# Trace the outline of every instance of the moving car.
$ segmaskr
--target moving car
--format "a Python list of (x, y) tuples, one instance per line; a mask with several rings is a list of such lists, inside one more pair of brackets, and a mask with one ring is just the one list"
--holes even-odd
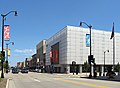
[(17, 68), (13, 68), (12, 71), (12, 73), (17, 73), (18, 75), (19, 71)]

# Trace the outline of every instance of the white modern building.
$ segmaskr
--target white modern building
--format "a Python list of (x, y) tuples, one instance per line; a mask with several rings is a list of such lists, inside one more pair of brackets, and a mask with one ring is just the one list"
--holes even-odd
[[(90, 31), (89, 28), (85, 28), (72, 26), (66, 26), (61, 30), (46, 41), (46, 66), (48, 66), (53, 65), (55, 68), (55, 72), (71, 72), (71, 67), (72, 61), (75, 61), (77, 65), (78, 69), (79, 67), (79, 72), (82, 72), (82, 66), (86, 60), (87, 62), (88, 60), (88, 56), (90, 53), (89, 40), (90, 36), (89, 35)], [(104, 56), (104, 52), (108, 50), (110, 51), (108, 52), (106, 52), (105, 55), (105, 65), (113, 65), (113, 39), (110, 40), (111, 35), (111, 31), (97, 30), (99, 29), (92, 29), (92, 31), (91, 35), (92, 35), (91, 39), (92, 55), (94, 55), (96, 65), (101, 69), (103, 73)], [(116, 65), (119, 61), (120, 63), (120, 33), (115, 33), (115, 63)], [(52, 62), (51, 60), (52, 58)]]

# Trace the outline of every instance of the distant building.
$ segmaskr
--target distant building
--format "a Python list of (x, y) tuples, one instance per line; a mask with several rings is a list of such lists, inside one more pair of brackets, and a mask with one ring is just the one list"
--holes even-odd
[(19, 69), (23, 69), (24, 67), (24, 62), (17, 62), (17, 68)]
[(32, 59), (30, 60), (31, 68), (32, 69), (36, 69), (38, 64), (37, 63), (37, 57), (35, 53), (33, 56), (32, 54)]
[(28, 69), (31, 67), (32, 67), (32, 66), (31, 62), (32, 58), (26, 58), (25, 61), (25, 68)]
[(41, 42), (37, 44), (36, 49), (37, 54), (36, 52), (37, 58), (37, 62), (41, 68), (42, 67), (44, 66), (45, 68), (45, 60), (46, 56), (45, 58), (46, 54), (46, 40), (42, 40)]
[[(90, 32), (89, 28), (85, 28), (72, 26), (66, 26), (61, 30), (46, 41), (46, 47), (47, 45), (46, 52), (46, 65), (48, 69), (50, 69), (52, 65), (54, 68), (54, 72), (68, 72), (66, 73), (72, 72), (72, 62), (74, 61), (76, 62), (77, 70), (78, 68), (79, 72), (82, 72), (82, 66), (84, 63), (84, 62), (88, 61), (88, 56), (90, 53), (89, 54), (90, 46), (89, 48), (90, 42)], [(92, 29), (92, 35), (91, 39), (92, 39), (91, 43), (92, 49), (92, 55), (94, 55), (96, 66), (97, 64), (97, 68), (100, 68), (103, 73), (104, 57), (104, 51), (109, 50), (109, 52), (106, 52), (105, 57), (105, 62), (106, 66), (112, 66), (113, 64), (113, 40), (110, 40), (111, 32), (112, 31), (107, 31)], [(119, 62), (120, 62), (120, 33), (115, 33), (115, 42), (116, 46), (115, 47), (116, 52), (115, 59), (115, 64)]]

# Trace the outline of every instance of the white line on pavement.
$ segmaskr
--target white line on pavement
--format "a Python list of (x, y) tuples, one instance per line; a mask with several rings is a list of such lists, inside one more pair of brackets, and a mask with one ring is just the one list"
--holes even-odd
[(33, 79), (35, 80), (34, 81), (39, 82), (41, 81), (37, 79)]

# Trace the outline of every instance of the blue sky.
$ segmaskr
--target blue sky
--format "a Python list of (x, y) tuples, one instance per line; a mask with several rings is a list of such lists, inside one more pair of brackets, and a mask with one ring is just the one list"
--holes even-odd
[[(8, 12), (13, 10), (17, 10), (18, 11), (18, 15), (16, 18), (12, 13), (7, 16), (6, 19), (5, 23), (6, 25), (10, 25), (11, 29), (11, 37), (10, 41), (14, 41), (15, 43), (15, 45), (14, 46), (10, 45), (9, 46), (11, 50), (11, 56), (9, 57), (9, 61), (11, 65), (16, 65), (16, 62), (19, 61), (23, 61), (25, 58), (30, 57), (35, 53), (36, 45), (37, 44), (43, 39), (47, 39), (50, 37), (65, 26), (68, 25), (79, 26), (80, 21), (83, 21), (93, 26), (93, 28), (98, 29), (104, 30), (111, 31), (113, 21), (115, 24), (115, 30), (116, 32), (120, 32), (120, 6), (120, 0), (0, 0), (0, 14), (4, 14)], [(0, 16), (0, 25), (2, 21), (1, 17)], [(0, 27), (1, 29), (1, 25)]]

